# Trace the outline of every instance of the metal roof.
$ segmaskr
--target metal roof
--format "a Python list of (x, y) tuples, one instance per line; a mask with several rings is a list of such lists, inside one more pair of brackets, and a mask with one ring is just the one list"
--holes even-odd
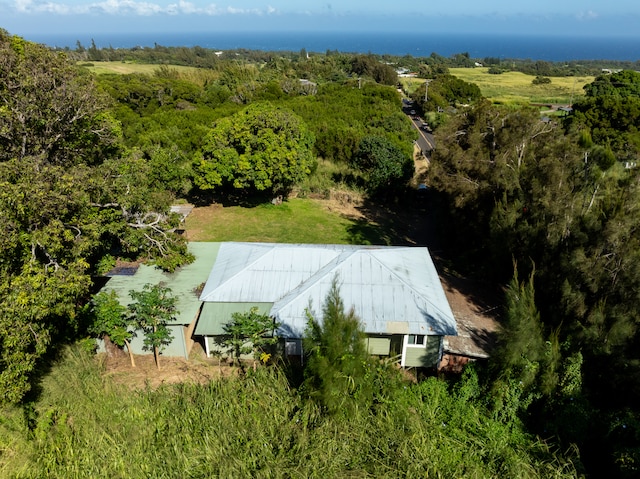
[(221, 302), (274, 303), (271, 313), (282, 325), (278, 333), (283, 337), (302, 337), (306, 324), (306, 310), (310, 305), (316, 318), (321, 320), (322, 307), (334, 277), (339, 283), (341, 296), (347, 309), (353, 307), (367, 333), (392, 334), (456, 335), (456, 323), (428, 250), (424, 247), (404, 247), (246, 243), (222, 243), (217, 259), (200, 298), (204, 302)]
[(213, 266), (220, 243), (200, 242), (190, 242), (187, 249), (195, 256), (195, 261), (178, 269), (173, 273), (166, 273), (153, 266), (141, 265), (133, 276), (112, 276), (101, 291), (115, 290), (118, 295), (119, 302), (125, 306), (133, 301), (128, 293), (132, 290), (141, 291), (145, 284), (161, 285), (171, 288), (171, 295), (176, 298), (176, 319), (170, 324), (190, 324), (197, 314), (201, 304), (197, 291), (205, 282)]
[(257, 308), (259, 314), (265, 314), (269, 316), (273, 303), (216, 303), (210, 302), (203, 304), (194, 334), (201, 336), (212, 336), (225, 334), (224, 326), (231, 321), (233, 313), (248, 313), (253, 307)]

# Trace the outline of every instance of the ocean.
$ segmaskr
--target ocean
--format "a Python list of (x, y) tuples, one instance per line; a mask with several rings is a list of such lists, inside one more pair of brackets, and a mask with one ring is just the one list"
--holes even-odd
[(579, 60), (605, 60), (640, 61), (640, 37), (537, 36), (415, 33), (399, 32), (341, 33), (271, 32), (190, 32), (186, 33), (121, 33), (88, 35), (60, 34), (32, 34), (26, 39), (52, 46), (75, 48), (78, 41), (85, 47), (90, 46), (93, 39), (98, 47), (129, 48), (138, 46), (151, 47), (155, 45), (170, 46), (200, 47), (219, 50), (241, 49), (271, 51), (291, 51), (324, 52), (328, 50), (352, 53), (364, 53), (387, 54), (397, 56), (410, 55), (416, 57), (425, 57), (434, 53), (447, 57), (457, 53), (468, 53), (473, 58), (495, 57), (505, 59), (527, 59), (559, 62)]

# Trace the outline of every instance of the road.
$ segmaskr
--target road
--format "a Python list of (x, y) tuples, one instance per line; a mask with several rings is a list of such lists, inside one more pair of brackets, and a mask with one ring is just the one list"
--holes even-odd
[(425, 130), (426, 123), (418, 116), (415, 111), (410, 100), (404, 99), (403, 102), (403, 111), (411, 120), (413, 125), (417, 130), (419, 134), (417, 142), (418, 145), (423, 154), (428, 157), (435, 148), (435, 140), (433, 135), (429, 131)]

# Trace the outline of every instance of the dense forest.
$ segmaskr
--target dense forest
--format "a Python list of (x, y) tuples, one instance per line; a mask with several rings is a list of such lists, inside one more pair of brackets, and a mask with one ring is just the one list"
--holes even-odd
[[(449, 75), (448, 68), (482, 63), (503, 69), (503, 62), (460, 55), (451, 57), (403, 58), (330, 52), (323, 54), (235, 51), (218, 53), (200, 48), (161, 47), (120, 50), (78, 46), (75, 50), (55, 51), (0, 30), (0, 277), (0, 472), (7, 477), (186, 477), (235, 476), (284, 477), (416, 477), (637, 477), (640, 463), (639, 248), (638, 224), (640, 131), (640, 76), (637, 64), (620, 64), (621, 71), (598, 76), (567, 115), (542, 118), (536, 109), (499, 107), (482, 98), (479, 88)], [(424, 112), (440, 111), (434, 133), (437, 145), (428, 167), (429, 200), (452, 272), (480, 280), (502, 295), (501, 328), (495, 350), (487, 363), (470, 365), (460, 377), (429, 377), (418, 383), (408, 381), (393, 366), (372, 361), (361, 348), (355, 319), (345, 312), (337, 289), (324, 306), (335, 321), (313, 324), (307, 341), (314, 356), (303, 372), (273, 365), (204, 385), (186, 384), (132, 392), (109, 381), (88, 345), (101, 329), (93, 281), (120, 260), (146, 261), (170, 272), (191, 260), (170, 205), (179, 200), (204, 205), (220, 199), (238, 204), (268, 203), (277, 196), (324, 194), (333, 187), (349, 188), (392, 208), (412, 208), (413, 144), (418, 134), (402, 110), (396, 68), (410, 68), (430, 80), (428, 101), (424, 89), (411, 92), (417, 108)], [(509, 66), (537, 77), (601, 71), (602, 63), (562, 64), (514, 60)], [(101, 60), (157, 63), (154, 74), (91, 74), (85, 66)], [(183, 72), (168, 65), (189, 65), (199, 69)]]

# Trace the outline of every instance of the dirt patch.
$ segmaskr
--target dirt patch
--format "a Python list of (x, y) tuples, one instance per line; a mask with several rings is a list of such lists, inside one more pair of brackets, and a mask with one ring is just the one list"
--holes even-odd
[(223, 363), (219, 364), (217, 359), (208, 359), (204, 357), (204, 352), (195, 352), (190, 359), (160, 356), (160, 368), (157, 367), (152, 354), (135, 356), (136, 368), (132, 367), (128, 355), (124, 353), (112, 355), (100, 354), (100, 360), (104, 362), (105, 376), (110, 378), (117, 384), (121, 384), (132, 390), (148, 387), (154, 389), (165, 384), (190, 383), (205, 384), (216, 378), (232, 376), (238, 374), (238, 370)]
[(476, 358), (485, 358), (489, 357), (496, 340), (496, 334), (499, 328), (498, 317), (500, 302), (499, 296), (491, 292), (487, 292), (485, 286), (474, 281), (452, 275), (445, 272), (439, 275), (447, 298), (457, 323), (458, 336), (445, 336), (444, 350), (449, 353)]
[(329, 212), (339, 214), (351, 220), (362, 220), (366, 218), (361, 209), (365, 202), (361, 194), (348, 191), (335, 190), (330, 192), (328, 199), (322, 198), (313, 199), (322, 205)]

